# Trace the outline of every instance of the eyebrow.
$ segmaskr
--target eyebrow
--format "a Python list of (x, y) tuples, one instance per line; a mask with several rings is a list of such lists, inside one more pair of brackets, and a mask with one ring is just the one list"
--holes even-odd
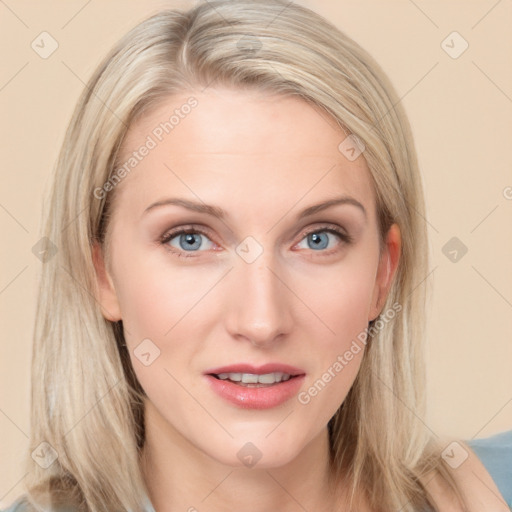
[[(205, 204), (201, 202), (197, 202), (181, 198), (166, 198), (151, 204), (144, 210), (143, 215), (145, 215), (152, 210), (163, 206), (172, 205), (180, 206), (187, 209), (212, 216), (224, 220), (227, 215), (223, 209), (217, 206)], [(365, 207), (359, 201), (352, 197), (348, 196), (341, 196), (308, 207), (301, 211), (297, 216), (297, 221), (334, 206), (344, 204), (354, 206), (361, 210), (366, 220), (367, 214)]]

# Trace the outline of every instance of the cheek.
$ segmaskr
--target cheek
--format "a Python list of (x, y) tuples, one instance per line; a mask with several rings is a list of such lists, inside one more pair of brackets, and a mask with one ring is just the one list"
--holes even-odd
[(312, 282), (304, 283), (301, 292), (308, 300), (307, 305), (318, 315), (318, 319), (309, 314), (302, 322), (299, 330), (307, 332), (307, 338), (315, 341), (315, 357), (317, 361), (314, 371), (309, 377), (303, 392), (298, 398), (300, 403), (306, 406), (325, 422), (334, 414), (345, 398), (357, 375), (365, 352), (365, 331), (368, 326), (368, 318), (375, 282), (375, 276), (377, 261), (369, 251), (364, 253), (356, 254), (346, 260), (336, 270), (321, 278), (317, 274), (317, 287), (312, 286)]
[(122, 275), (119, 275), (119, 282), (116, 286), (117, 294), (123, 319), (123, 324), (126, 330), (133, 338), (134, 343), (139, 337), (148, 337), (163, 338), (195, 304), (205, 292), (204, 281), (192, 272), (185, 272), (167, 263), (161, 256), (153, 257), (141, 251), (140, 255), (132, 253), (131, 257), (121, 262)]
[(148, 394), (167, 395), (174, 387), (171, 375), (181, 376), (184, 368), (188, 368), (200, 346), (195, 340), (205, 338), (199, 333), (207, 333), (207, 325), (212, 317), (221, 318), (221, 312), (213, 313), (212, 294), (207, 293), (219, 279), (219, 275), (210, 270), (186, 269), (174, 267), (160, 257), (153, 259), (146, 254), (137, 259), (136, 254), (131, 253), (131, 257), (120, 262), (119, 268), (123, 268), (123, 276), (119, 275), (119, 282), (116, 286), (123, 322), (124, 334), (134, 370), (141, 384)]
[(140, 338), (161, 337), (163, 329), (167, 330), (172, 326), (170, 313), (166, 319), (166, 312), (174, 311), (177, 304), (172, 304), (173, 297), (168, 288), (162, 287), (162, 275), (158, 283), (148, 270), (136, 275), (132, 275), (125, 279), (118, 293), (124, 329), (133, 344)]
[(308, 308), (314, 315), (308, 312), (303, 321), (305, 326), (309, 326), (310, 331), (316, 330), (320, 339), (324, 339), (327, 346), (339, 348), (348, 343), (367, 327), (369, 315), (375, 283), (375, 277), (377, 261), (369, 252), (355, 252), (337, 266), (318, 272), (311, 278), (299, 278), (296, 282), (301, 284), (297, 291), (299, 296), (305, 298), (304, 302)]

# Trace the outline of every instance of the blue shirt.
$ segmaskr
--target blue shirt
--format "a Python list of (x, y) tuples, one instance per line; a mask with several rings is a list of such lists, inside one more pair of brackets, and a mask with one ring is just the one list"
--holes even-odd
[(490, 474), (508, 506), (512, 508), (512, 429), (483, 439), (466, 440), (466, 442), (482, 462)]
[[(481, 461), (493, 479), (508, 506), (512, 508), (512, 430), (511, 430), (482, 439), (466, 440), (465, 441)], [(11, 507), (2, 512), (24, 512), (23, 497), (21, 497), (11, 505)], [(155, 512), (150, 500), (146, 496), (147, 512)], [(62, 510), (62, 512), (72, 512), (69, 510)]]

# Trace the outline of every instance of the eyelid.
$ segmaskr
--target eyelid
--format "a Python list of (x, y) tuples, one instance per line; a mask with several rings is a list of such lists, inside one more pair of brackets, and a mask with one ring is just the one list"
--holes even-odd
[(161, 241), (170, 237), (173, 237), (184, 232), (197, 232), (206, 236), (209, 236), (205, 229), (199, 225), (191, 224), (189, 225), (181, 225), (174, 228), (171, 228), (165, 231), (163, 235), (158, 239)]
[(320, 232), (324, 231), (329, 232), (333, 232), (349, 242), (353, 242), (353, 238), (347, 231), (347, 230), (336, 224), (332, 223), (320, 223), (320, 226), (313, 226), (310, 230), (309, 228), (305, 231), (302, 232), (301, 240), (306, 236), (312, 233)]

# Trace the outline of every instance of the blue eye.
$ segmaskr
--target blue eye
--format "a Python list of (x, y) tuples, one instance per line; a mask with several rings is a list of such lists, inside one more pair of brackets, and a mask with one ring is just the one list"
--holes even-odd
[[(161, 242), (161, 243), (178, 249), (178, 255), (181, 256), (179, 251), (190, 252), (196, 252), (204, 245), (202, 242), (201, 237), (205, 237), (207, 238), (205, 234), (195, 228), (191, 229), (182, 229), (172, 233), (165, 234)], [(173, 241), (177, 238), (177, 246), (169, 242)]]
[(304, 238), (308, 245), (308, 247), (316, 251), (319, 250), (327, 249), (329, 245), (329, 234), (335, 234), (339, 239), (343, 235), (339, 232), (331, 229), (321, 229), (323, 230), (318, 230), (308, 233)]
[[(213, 243), (208, 237), (206, 233), (197, 228), (192, 227), (188, 227), (172, 231), (166, 234), (161, 238), (160, 243), (173, 253), (177, 254), (178, 257), (193, 257), (195, 252), (200, 252), (200, 249), (212, 249)], [(338, 245), (349, 244), (353, 241), (352, 237), (333, 225), (329, 225), (329, 227), (321, 227), (304, 234), (303, 239), (307, 244), (306, 249), (311, 249), (315, 252), (325, 252), (330, 253), (333, 251), (325, 251), (329, 246), (330, 239), (329, 234), (334, 235), (343, 243)], [(204, 244), (201, 237), (206, 238), (212, 246), (209, 247)]]

